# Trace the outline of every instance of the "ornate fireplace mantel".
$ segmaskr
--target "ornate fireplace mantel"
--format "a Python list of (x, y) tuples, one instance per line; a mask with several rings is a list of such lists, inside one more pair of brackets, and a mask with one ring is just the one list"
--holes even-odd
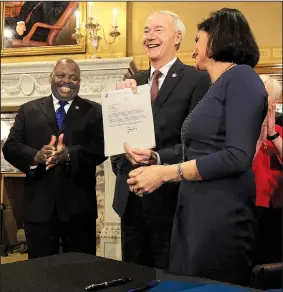
[[(40, 62), (1, 64), (1, 111), (11, 108), (18, 107), (25, 102), (51, 94), (51, 89), (49, 81), (50, 75), (56, 62), (44, 62)], [(115, 181), (115, 176), (112, 171), (111, 165), (109, 158), (105, 163), (98, 168), (97, 183), (97, 194), (99, 210), (98, 211), (99, 215), (97, 232), (100, 239), (100, 246), (98, 246), (98, 254), (105, 257), (116, 259), (121, 259), (120, 228), (120, 223), (119, 218), (113, 210), (112, 205)], [(100, 103), (100, 96), (102, 91), (107, 90), (115, 89), (117, 82), (123, 81), (124, 76), (135, 72), (136, 68), (133, 62), (133, 58), (100, 59), (76, 60), (80, 67), (81, 71), (81, 86), (79, 94), (82, 97)]]
[[(11, 63), (1, 64), (1, 97), (2, 107), (13, 106), (18, 106), (27, 101), (45, 96), (51, 93), (49, 81), (50, 74), (56, 62), (48, 61), (45, 62)], [(81, 69), (81, 83), (80, 96), (95, 101), (100, 102), (100, 93), (107, 89), (116, 89), (116, 82), (121, 81), (126, 74), (134, 72), (136, 70), (133, 62), (133, 58), (100, 59), (76, 60)]]

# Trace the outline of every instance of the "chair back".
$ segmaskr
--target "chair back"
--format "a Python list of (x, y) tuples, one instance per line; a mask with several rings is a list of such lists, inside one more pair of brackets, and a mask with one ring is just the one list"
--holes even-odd
[[(75, 11), (78, 7), (79, 2), (70, 2), (65, 10), (57, 21), (54, 25), (55, 26), (60, 26), (63, 28), (66, 24)], [(50, 31), (48, 35), (47, 41), (50, 46), (53, 46), (56, 38), (59, 33), (62, 29), (50, 29)]]
[(273, 289), (282, 289), (282, 263), (271, 263), (273, 264), (268, 264), (258, 265), (254, 267), (252, 271), (251, 286), (252, 288), (264, 290)]

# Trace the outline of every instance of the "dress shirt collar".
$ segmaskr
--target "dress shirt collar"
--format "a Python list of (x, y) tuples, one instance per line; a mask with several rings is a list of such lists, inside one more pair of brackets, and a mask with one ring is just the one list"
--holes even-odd
[[(60, 100), (57, 98), (52, 94), (53, 102), (55, 108), (57, 104), (58, 105), (60, 104), (58, 104)], [(72, 98), (72, 100), (68, 100), (67, 103), (67, 105), (71, 106), (70, 105), (72, 104), (73, 100)]]
[[(162, 76), (166, 77), (167, 74), (171, 67), (175, 62), (177, 59), (177, 57), (174, 57), (174, 58), (158, 70), (162, 73)], [(156, 69), (152, 66), (151, 65), (150, 72), (150, 81), (152, 78), (152, 76), (154, 72)]]

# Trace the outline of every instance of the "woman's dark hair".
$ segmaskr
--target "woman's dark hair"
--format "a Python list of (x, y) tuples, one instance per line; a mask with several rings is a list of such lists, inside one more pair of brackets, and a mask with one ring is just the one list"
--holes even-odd
[(208, 33), (208, 39), (207, 52), (208, 56), (216, 61), (229, 62), (233, 62), (237, 64), (246, 64), (253, 67), (257, 64), (260, 56), (259, 49), (249, 25), (244, 15), (236, 9), (223, 8), (221, 10), (211, 13), (210, 17), (199, 24), (197, 27), (199, 31), (204, 31)]

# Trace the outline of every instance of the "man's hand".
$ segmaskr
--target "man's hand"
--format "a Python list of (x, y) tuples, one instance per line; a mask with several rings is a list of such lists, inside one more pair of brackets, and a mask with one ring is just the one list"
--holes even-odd
[(117, 84), (117, 89), (132, 88), (133, 92), (136, 93), (137, 91), (137, 84), (136, 80), (132, 79), (125, 79), (127, 80), (123, 81), (119, 84)]
[(126, 143), (124, 144), (126, 153), (125, 155), (126, 157), (134, 166), (139, 165), (156, 165), (157, 163), (157, 156), (155, 152), (149, 149), (138, 149), (132, 148)]
[(48, 145), (44, 145), (41, 149), (41, 150), (37, 152), (35, 157), (34, 158), (35, 163), (36, 165), (41, 164), (46, 164), (47, 160), (54, 155), (56, 148), (55, 150), (56, 137), (52, 135), (51, 139)]
[(26, 31), (26, 27), (25, 23), (19, 23), (18, 25), (17, 23), (16, 30), (19, 36), (20, 35), (24, 35), (22, 34)]
[(54, 166), (54, 165), (67, 160), (68, 155), (68, 151), (66, 147), (63, 142), (64, 134), (61, 134), (58, 138), (57, 150), (55, 152), (47, 161), (47, 164), (52, 166), (48, 166), (47, 169), (52, 168), (50, 167)]

